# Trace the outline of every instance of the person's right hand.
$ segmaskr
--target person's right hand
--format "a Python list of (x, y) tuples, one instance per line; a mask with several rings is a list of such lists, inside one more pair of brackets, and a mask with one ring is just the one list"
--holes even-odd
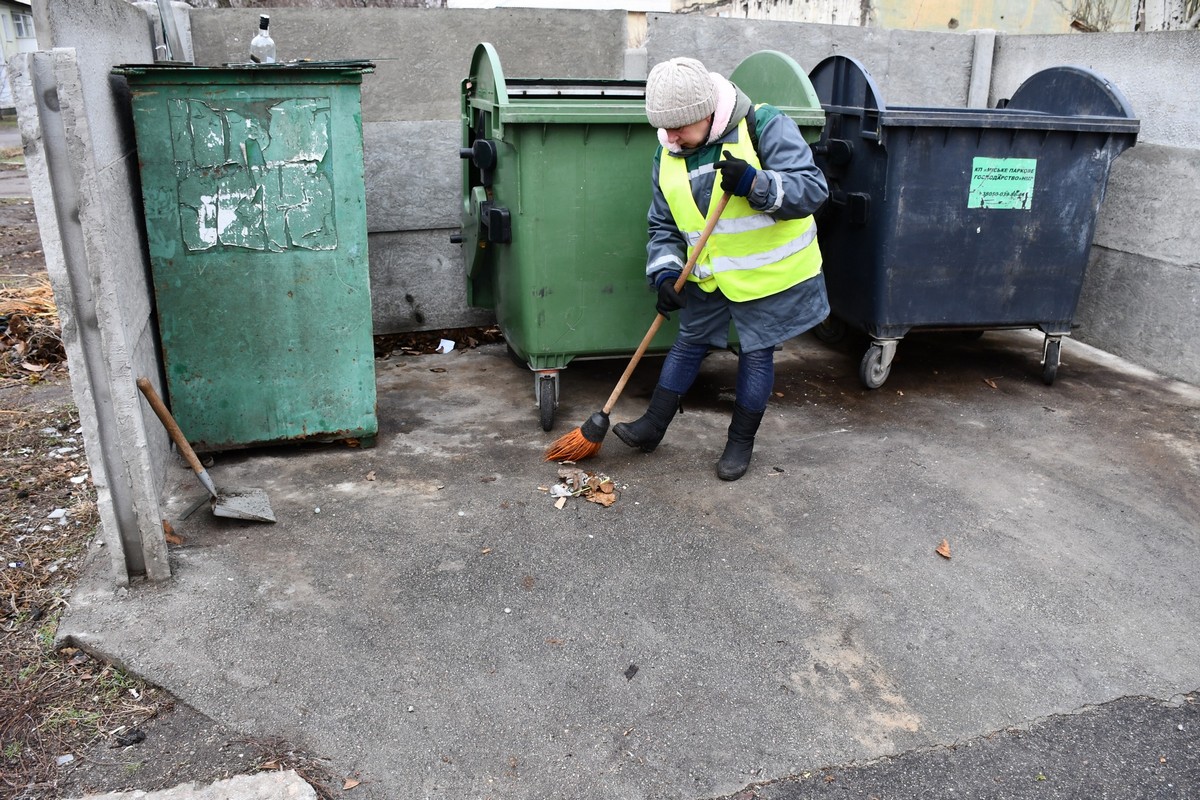
[(658, 282), (658, 298), (655, 309), (666, 318), (670, 318), (670, 313), (686, 306), (686, 298), (680, 293), (675, 291), (674, 285), (681, 272), (669, 272), (665, 276), (661, 276)]

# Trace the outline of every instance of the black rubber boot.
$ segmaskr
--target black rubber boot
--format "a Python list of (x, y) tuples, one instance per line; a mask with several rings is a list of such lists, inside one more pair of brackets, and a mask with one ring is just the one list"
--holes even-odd
[(644, 452), (653, 452), (661, 441), (669, 425), (679, 408), (682, 395), (656, 385), (647, 411), (637, 420), (627, 423), (619, 423), (612, 427), (613, 433), (623, 442), (630, 447), (639, 448)]
[(728, 429), (727, 442), (722, 455), (717, 464), (717, 474), (720, 479), (728, 481), (738, 480), (745, 474), (750, 464), (755, 437), (765, 411), (751, 412), (735, 404), (732, 419)]

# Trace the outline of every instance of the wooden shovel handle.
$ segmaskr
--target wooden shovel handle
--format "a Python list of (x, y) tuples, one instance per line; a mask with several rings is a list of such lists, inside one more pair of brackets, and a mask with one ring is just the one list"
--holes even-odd
[(183, 433), (148, 379), (140, 376), (136, 381), (138, 387), (166, 429), (169, 435), (196, 474), (203, 478), (207, 477), (207, 473)]
[[(718, 201), (705, 226), (683, 270), (674, 285), (676, 293), (682, 291), (693, 268), (709, 237), (725, 209), (731, 197), (731, 193), (725, 192)], [(606, 414), (610, 413), (640, 360), (664, 321), (666, 317), (659, 312), (635, 352), (602, 410)]]

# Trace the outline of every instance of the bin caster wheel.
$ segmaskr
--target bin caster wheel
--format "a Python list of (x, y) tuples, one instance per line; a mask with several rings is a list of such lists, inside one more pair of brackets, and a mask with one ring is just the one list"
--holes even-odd
[(824, 320), (812, 329), (814, 336), (823, 343), (831, 345), (836, 344), (844, 339), (847, 329), (847, 325), (841, 320), (831, 315)]
[(539, 411), (539, 419), (542, 429), (547, 432), (552, 431), (557, 403), (557, 374), (549, 374), (547, 375), (539, 375), (537, 381), (537, 396)]
[(890, 363), (884, 366), (884, 350), (882, 345), (877, 343), (869, 346), (860, 364), (859, 377), (865, 388), (874, 389), (881, 387), (887, 379), (890, 373)]
[(1060, 362), (1061, 339), (1046, 339), (1044, 351), (1042, 379), (1045, 385), (1052, 385), (1056, 377), (1057, 370)]

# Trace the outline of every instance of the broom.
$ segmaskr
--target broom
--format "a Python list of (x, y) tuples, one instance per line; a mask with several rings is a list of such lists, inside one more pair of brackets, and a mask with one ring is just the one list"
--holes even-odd
[[(544, 461), (578, 461), (597, 455), (610, 425), (609, 415), (641, 358), (666, 318), (659, 312), (637, 348), (603, 408), (590, 416), (582, 426), (574, 429), (558, 439), (547, 448), (544, 455)], [(699, 256), (731, 197), (730, 192), (725, 192), (719, 200), (694, 247), (691, 255), (674, 285), (676, 293), (682, 290)]]

